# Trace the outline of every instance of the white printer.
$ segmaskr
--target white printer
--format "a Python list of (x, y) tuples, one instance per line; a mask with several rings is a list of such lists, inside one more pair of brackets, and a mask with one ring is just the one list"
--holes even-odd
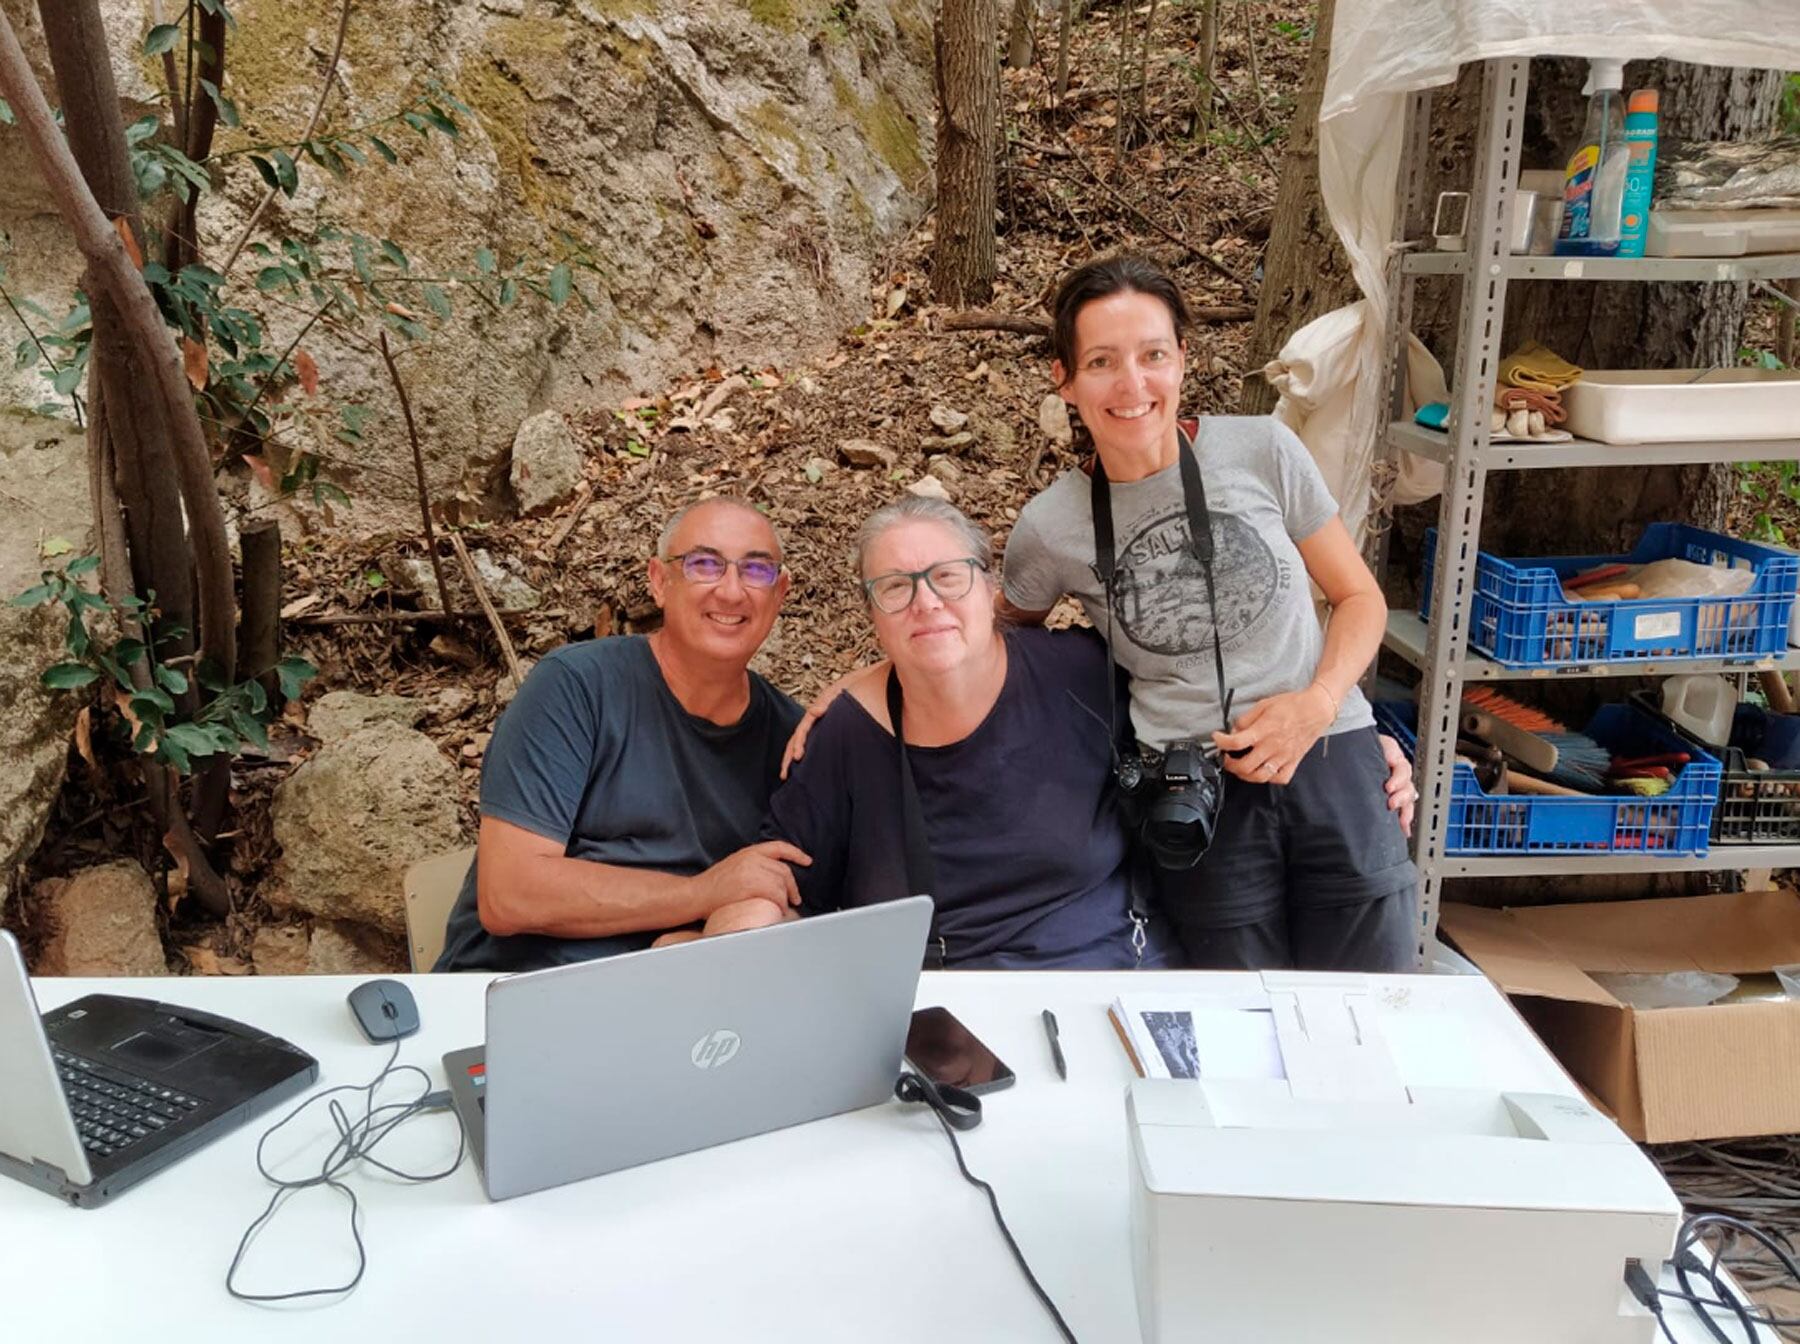
[[(1429, 1085), (1432, 1069), (1399, 1067), (1424, 1057), (1414, 1044), (1388, 1049), (1412, 1028), (1359, 977), (1264, 976), (1266, 1010), (1256, 1029), (1272, 1029), (1279, 1060), (1252, 1070), (1241, 1063), (1256, 1053), (1236, 1050), (1235, 1077), (1207, 1076), (1208, 1041), (1198, 1042), (1199, 1079), (1143, 1077), (1127, 1094), (1134, 1271), (1142, 1331), (1149, 1344), (1231, 1341), (1235, 1344), (1383, 1344), (1451, 1340), (1464, 1344), (1650, 1344), (1658, 1327), (1625, 1286), (1626, 1263), (1638, 1259), (1653, 1281), (1674, 1243), (1681, 1205), (1653, 1164), (1615, 1125), (1574, 1094)], [(1480, 1062), (1463, 1060), (1448, 1071), (1466, 1082)], [(1471, 1029), (1467, 1048), (1480, 1051), (1485, 1037)]]

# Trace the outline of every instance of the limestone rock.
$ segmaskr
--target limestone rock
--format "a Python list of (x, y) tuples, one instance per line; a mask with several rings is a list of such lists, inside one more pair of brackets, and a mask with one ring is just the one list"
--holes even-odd
[(326, 918), (352, 921), (398, 936), (404, 929), (402, 878), (405, 868), (420, 859), (467, 844), (457, 800), (462, 796), (457, 770), (422, 733), (390, 723), (375, 723), (324, 747), (277, 787), (272, 804), (273, 831), (283, 850), (270, 903)]
[(583, 456), (561, 412), (549, 410), (530, 417), (521, 424), (512, 444), (510, 479), (521, 513), (529, 515), (549, 509), (572, 495), (582, 480)]
[(461, 687), (444, 687), (432, 696), (428, 706), (431, 717), (438, 722), (448, 722), (463, 716), (475, 703), (476, 698), (473, 692)]
[(968, 424), (970, 418), (967, 414), (943, 404), (936, 404), (931, 409), (929, 418), (932, 424), (944, 434), (954, 434), (964, 429)]
[(161, 976), (168, 972), (156, 921), (157, 892), (146, 873), (135, 861), (122, 860), (83, 870), (52, 893), (49, 905), (53, 932), (39, 959), (38, 974), (81, 976)]
[(895, 454), (893, 450), (873, 440), (862, 438), (840, 440), (837, 445), (838, 454), (849, 464), (856, 467), (876, 467), (891, 468), (895, 461)]
[(470, 559), (496, 607), (503, 611), (519, 611), (534, 608), (541, 603), (541, 596), (524, 577), (522, 563), (509, 555), (497, 561), (491, 553), (484, 549), (471, 551)]
[(912, 495), (946, 501), (950, 500), (951, 494), (944, 481), (935, 475), (927, 475), (907, 485), (905, 490)]
[(964, 477), (964, 471), (961, 465), (952, 458), (943, 456), (937, 456), (929, 459), (927, 463), (927, 470), (930, 476), (938, 479), (948, 487), (954, 488), (960, 484)]
[(10, 605), (10, 598), (39, 583), (40, 571), (48, 566), (38, 547), (54, 538), (67, 543), (66, 560), (93, 548), (83, 434), (72, 422), (0, 408), (0, 646), (7, 654), (0, 662), (0, 830), (0, 883), (35, 851), (64, 778), (70, 735), (86, 695), (43, 688), (43, 669), (63, 659), (67, 614), (59, 607), (20, 608)]
[(309, 932), (303, 923), (282, 925), (265, 925), (257, 930), (252, 946), (252, 961), (257, 975), (301, 975), (309, 972)]
[(312, 736), (325, 743), (338, 741), (361, 729), (376, 723), (392, 723), (408, 728), (416, 727), (425, 715), (425, 707), (416, 700), (398, 695), (365, 695), (347, 691), (333, 691), (323, 696), (308, 709), (307, 730)]
[[(420, 610), (439, 611), (443, 609), (430, 560), (424, 556), (405, 555), (388, 561), (385, 566), (389, 582), (394, 592), (414, 598)], [(452, 558), (448, 563), (454, 569), (456, 562)]]
[(308, 949), (307, 973), (319, 975), (347, 975), (364, 976), (390, 973), (407, 969), (407, 962), (402, 949), (391, 940), (375, 936), (367, 928), (342, 922), (322, 919), (315, 921)]
[(520, 662), (521, 677), (519, 682), (515, 682), (510, 672), (503, 673), (495, 684), (495, 701), (502, 706), (509, 704), (516, 695), (524, 678), (528, 677), (535, 664), (535, 660), (521, 657)]
[(1053, 443), (1060, 447), (1067, 447), (1072, 443), (1073, 435), (1067, 404), (1060, 395), (1052, 391), (1043, 397), (1038, 410), (1038, 422), (1041, 432)]

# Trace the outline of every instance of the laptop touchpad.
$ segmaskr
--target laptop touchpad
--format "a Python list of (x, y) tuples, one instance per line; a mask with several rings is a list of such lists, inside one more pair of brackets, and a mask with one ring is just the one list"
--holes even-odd
[(121, 1059), (147, 1067), (159, 1069), (167, 1068), (187, 1059), (209, 1044), (211, 1040), (197, 1033), (168, 1031), (157, 1029), (137, 1033), (111, 1046), (110, 1052)]

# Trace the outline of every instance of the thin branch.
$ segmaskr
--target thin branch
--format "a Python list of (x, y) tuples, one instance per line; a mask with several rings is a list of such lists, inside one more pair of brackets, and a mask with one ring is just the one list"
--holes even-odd
[(451, 531), (448, 536), (456, 555), (488, 621), (497, 638), (506, 661), (515, 689), (523, 685), (523, 671), (510, 637), (481, 580), (459, 532)]
[[(449, 611), (404, 611), (361, 613), (323, 613), (315, 615), (303, 615), (287, 618), (286, 624), (310, 627), (329, 627), (362, 625), (453, 624), (484, 617), (486, 613), (481, 609)], [(524, 611), (501, 611), (497, 614), (503, 619), (522, 620), (535, 613)]]
[(263, 377), (252, 400), (242, 413), (242, 418), (247, 422), (268, 391), (277, 375), (310, 329), (336, 301), (330, 300), (310, 316), (274, 365)]
[(409, 439), (414, 465), (416, 486), (428, 552), (442, 608), (447, 611), (451, 609), (448, 591), (437, 550), (434, 526), (430, 511), (428, 491), (421, 446), (406, 390), (389, 345), (384, 329), (379, 334), (379, 348), (400, 403)]
[[(179, 76), (173, 46), (163, 50), (161, 57), (163, 72), (169, 95), (175, 142), (180, 146), (187, 143), (186, 111), (180, 99)], [(161, 26), (165, 22), (162, 0), (151, 0), (151, 17), (153, 26)], [(192, 6), (191, 0), (176, 20), (176, 24), (185, 24)]]
[(559, 526), (548, 543), (548, 551), (553, 556), (571, 533), (593, 496), (593, 488), (591, 483), (583, 479), (575, 501), (567, 516)]
[[(53, 358), (4, 286), (0, 286), (0, 297), (26, 334), (40, 356), (53, 372), (60, 373), (62, 366)], [(70, 396), (74, 409), (77, 427), (83, 426), (84, 420), (81, 398), (78, 393), (71, 391)]]
[[(346, 36), (353, 0), (343, 0), (334, 47), (321, 85), (320, 92), (299, 143), (309, 140), (317, 126), (334, 83)], [(220, 275), (228, 276), (261, 218), (279, 190), (278, 186), (269, 186), (244, 226), (219, 270)]]
[(1256, 97), (1261, 120), (1266, 128), (1273, 129), (1275, 123), (1264, 92), (1261, 81), (1252, 6), (1249, 0), (1245, 0), (1242, 11), (1244, 21), (1246, 46), (1248, 51), (1248, 69), (1252, 90)]
[(1222, 85), (1217, 87), (1218, 96), (1235, 117), (1247, 138), (1256, 148), (1271, 176), (1271, 183), (1279, 181), (1279, 169), (1269, 153), (1260, 136), (1244, 116)]

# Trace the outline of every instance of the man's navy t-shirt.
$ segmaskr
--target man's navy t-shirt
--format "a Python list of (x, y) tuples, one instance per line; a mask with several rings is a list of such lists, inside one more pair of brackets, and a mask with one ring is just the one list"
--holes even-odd
[[(541, 660), (503, 715), (484, 756), (480, 811), (561, 844), (569, 857), (684, 876), (700, 872), (758, 838), (787, 738), (800, 718), (800, 706), (751, 673), (749, 706), (739, 722), (725, 727), (687, 713), (668, 688), (645, 637), (615, 637), (563, 647)], [(446, 947), (434, 969), (523, 970), (646, 948), (657, 935), (655, 930), (595, 939), (568, 939), (532, 934), (495, 937), (480, 925), (473, 863), (447, 927)]]
[[(969, 736), (947, 747), (908, 747), (937, 884), (932, 937), (942, 937), (944, 961), (950, 966), (1121, 968), (1170, 965), (1167, 940), (1156, 922), (1141, 964), (1132, 948), (1128, 880), (1128, 840), (1112, 778), (1108, 694), (1111, 687), (1104, 647), (1092, 634), (1023, 628), (1007, 633), (1008, 663), (1002, 692), (989, 714)], [(790, 841), (813, 857), (812, 866), (794, 868), (806, 913), (873, 904), (907, 895), (898, 756), (894, 738), (850, 695), (842, 695), (812, 729), (803, 758), (771, 800), (768, 835)]]

